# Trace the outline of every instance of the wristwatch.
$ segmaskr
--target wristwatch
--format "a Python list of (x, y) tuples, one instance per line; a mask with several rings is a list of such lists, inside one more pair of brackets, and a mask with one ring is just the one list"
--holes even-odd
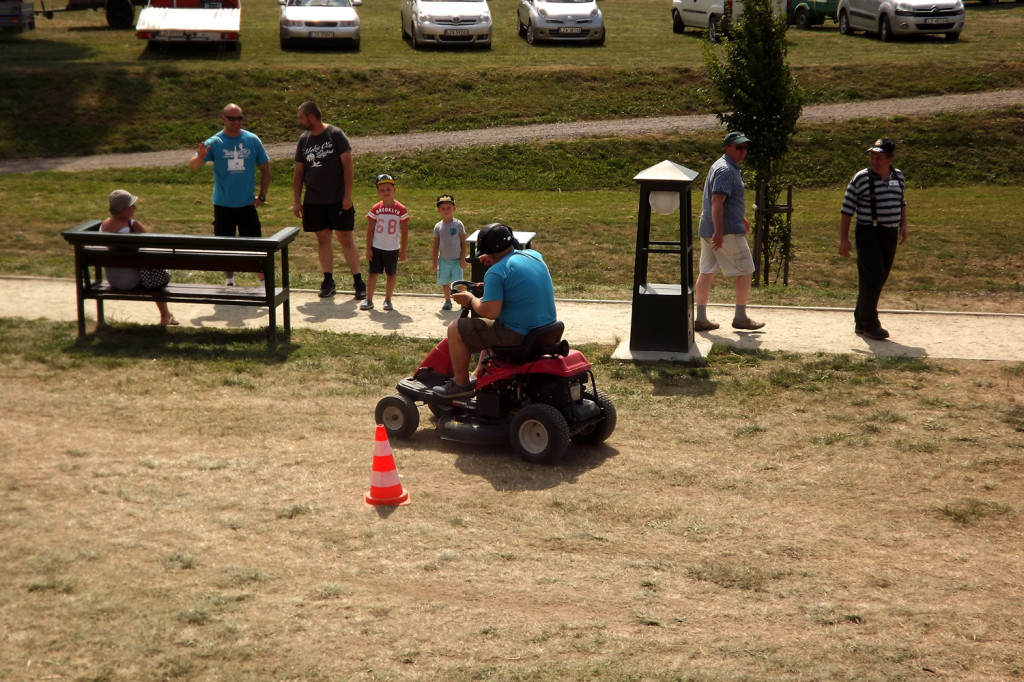
[(266, 202), (266, 198), (265, 195), (261, 194), (260, 194), (256, 197), (262, 202), (260, 203), (264, 203)]

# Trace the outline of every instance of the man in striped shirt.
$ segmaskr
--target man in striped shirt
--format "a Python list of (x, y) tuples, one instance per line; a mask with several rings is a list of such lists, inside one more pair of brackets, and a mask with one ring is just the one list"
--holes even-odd
[(857, 215), (855, 238), (859, 284), (859, 290), (855, 313), (855, 333), (876, 340), (888, 338), (890, 333), (881, 326), (877, 309), (881, 292), (890, 272), (898, 246), (908, 239), (905, 195), (905, 181), (903, 173), (892, 165), (896, 145), (890, 138), (880, 138), (869, 149), (871, 166), (856, 173), (847, 188), (841, 210), (839, 251), (840, 257), (847, 258), (851, 250), (849, 233), (852, 216)]

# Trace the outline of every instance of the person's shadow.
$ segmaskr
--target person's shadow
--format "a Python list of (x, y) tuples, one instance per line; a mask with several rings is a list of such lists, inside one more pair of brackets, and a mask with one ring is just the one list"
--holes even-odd
[[(248, 320), (262, 319), (269, 325), (269, 314), (266, 306), (252, 306), (225, 304), (214, 304), (212, 314), (194, 317), (189, 321), (196, 326), (207, 326), (207, 323), (222, 323), (229, 328), (241, 328), (254, 325), (247, 324)], [(283, 311), (279, 308), (277, 315), (277, 323), (282, 324)]]
[(301, 304), (294, 309), (297, 313), (304, 316), (304, 321), (311, 323), (322, 323), (328, 320), (339, 320), (352, 319), (360, 314), (358, 307), (360, 302), (353, 298), (338, 301), (336, 297), (327, 297)]

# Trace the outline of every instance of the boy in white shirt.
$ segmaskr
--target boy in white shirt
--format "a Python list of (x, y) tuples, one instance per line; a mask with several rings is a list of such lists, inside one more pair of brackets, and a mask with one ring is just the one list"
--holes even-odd
[(387, 174), (379, 174), (376, 179), (377, 193), (381, 200), (371, 208), (367, 215), (368, 223), (366, 239), (369, 270), (367, 285), (367, 296), (360, 306), (360, 310), (370, 310), (374, 308), (372, 300), (378, 275), (382, 273), (386, 274), (385, 300), (382, 309), (388, 311), (393, 310), (392, 299), (397, 278), (397, 264), (406, 260), (409, 216), (405, 206), (395, 200), (396, 187), (394, 178)]

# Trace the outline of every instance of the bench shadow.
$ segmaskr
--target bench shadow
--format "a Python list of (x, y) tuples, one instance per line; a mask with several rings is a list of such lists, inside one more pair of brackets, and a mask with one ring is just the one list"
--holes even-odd
[(298, 347), (284, 337), (282, 328), (278, 328), (278, 344), (268, 344), (267, 330), (263, 328), (230, 329), (207, 327), (169, 327), (124, 322), (100, 325), (91, 333), (77, 339), (66, 351), (73, 355), (88, 355), (96, 357), (123, 358), (177, 357), (197, 361), (222, 359), (228, 357), (234, 360), (245, 359), (272, 364), (284, 363)]

